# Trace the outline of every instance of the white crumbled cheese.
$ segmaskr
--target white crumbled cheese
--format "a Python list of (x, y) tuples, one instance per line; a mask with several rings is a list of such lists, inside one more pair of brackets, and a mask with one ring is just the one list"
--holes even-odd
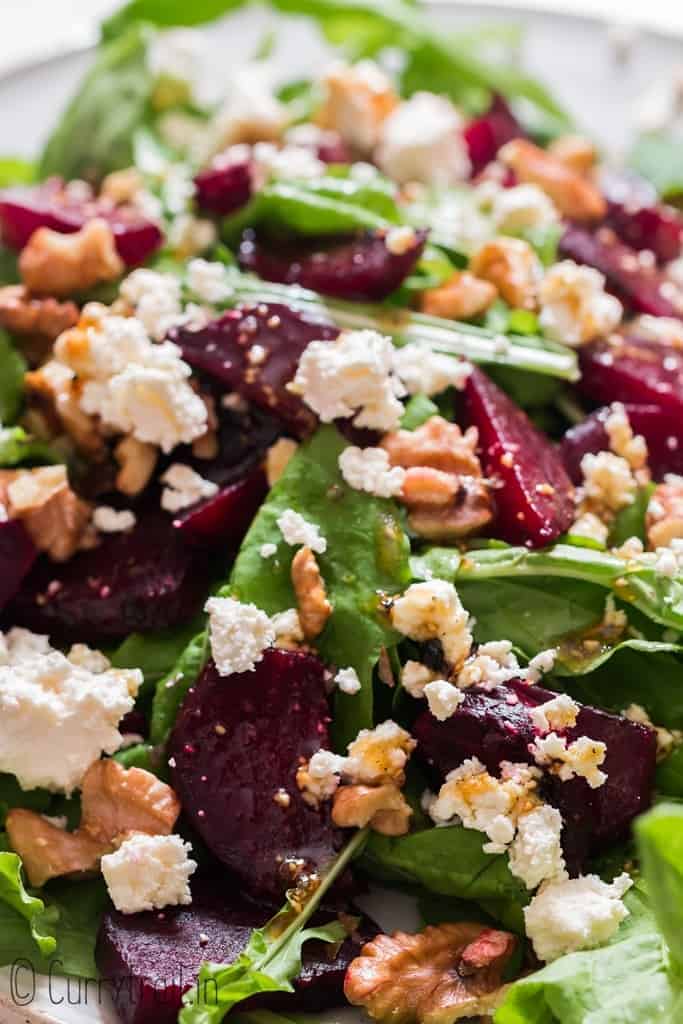
[(80, 645), (72, 650), (69, 657), (51, 648), (47, 637), (33, 634), (26, 630), (12, 629), (4, 636), (0, 656), (0, 771), (14, 774), (23, 790), (41, 788), (70, 795), (79, 785), (90, 766), (103, 754), (112, 754), (119, 748), (122, 738), (117, 726), (125, 714), (132, 710), (143, 676), (139, 670), (113, 669), (103, 656)]
[(259, 552), (260, 556), (265, 559), (271, 558), (277, 551), (277, 544), (267, 542), (261, 545)]
[(605, 760), (607, 749), (605, 743), (586, 736), (579, 737), (568, 745), (566, 737), (561, 737), (551, 731), (547, 736), (538, 738), (531, 744), (529, 748), (537, 764), (548, 767), (557, 774), (562, 781), (568, 781), (576, 776), (584, 778), (592, 789), (598, 788), (606, 782), (608, 776), (598, 768)]
[(271, 143), (258, 143), (253, 147), (252, 154), (257, 180), (267, 182), (270, 178), (296, 180), (309, 180), (319, 178), (325, 173), (326, 165), (308, 148), (295, 145), (289, 145), (279, 148)]
[(531, 184), (524, 184), (509, 188), (497, 189), (493, 200), (491, 213), (495, 229), (502, 233), (515, 233), (529, 228), (544, 227), (558, 222), (559, 214), (553, 202), (538, 186)]
[(386, 236), (385, 242), (387, 250), (394, 255), (403, 255), (410, 251), (415, 245), (417, 237), (414, 228), (408, 225), (402, 225), (390, 229)]
[(563, 731), (574, 726), (580, 709), (578, 704), (567, 694), (558, 694), (557, 696), (542, 704), (530, 709), (530, 717), (535, 728), (539, 734), (544, 735), (552, 731)]
[(470, 162), (462, 131), (464, 123), (461, 115), (448, 99), (428, 92), (418, 92), (402, 103), (382, 123), (378, 150), (376, 155), (379, 166), (391, 178), (401, 184), (418, 182), (439, 187), (449, 186), (467, 179), (470, 171)]
[(273, 645), (276, 636), (270, 618), (253, 604), (245, 604), (230, 598), (213, 597), (206, 602), (205, 609), (209, 616), (209, 629), (212, 654), (220, 675), (224, 676), (254, 670), (256, 664), (262, 660), (265, 649)]
[(512, 645), (509, 640), (493, 641), (479, 645), (475, 653), (467, 659), (457, 676), (457, 684), (460, 689), (475, 685), (490, 689), (503, 684), (510, 680), (522, 677), (524, 673), (512, 649)]
[(634, 336), (668, 346), (677, 347), (683, 347), (683, 324), (681, 320), (670, 317), (664, 317), (648, 315), (641, 315), (633, 320), (631, 325)]
[(543, 804), (518, 818), (516, 835), (509, 849), (509, 866), (512, 874), (521, 879), (529, 890), (535, 889), (544, 881), (550, 879), (562, 879), (567, 877), (566, 869), (561, 842), (562, 820), (560, 812), (550, 805)]
[(405, 636), (417, 641), (440, 639), (447, 662), (456, 669), (462, 666), (471, 649), (472, 637), (469, 626), (469, 614), (463, 607), (455, 587), (449, 582), (436, 579), (410, 585), (402, 595), (394, 600), (391, 609), (391, 618), (394, 628)]
[(334, 681), (337, 685), (340, 691), (349, 695), (354, 695), (360, 691), (361, 687), (361, 683), (356, 671), (351, 667), (340, 669), (334, 677)]
[(224, 264), (197, 258), (190, 261), (187, 267), (187, 285), (189, 289), (199, 300), (213, 305), (223, 303), (231, 297), (233, 290), (230, 284), (227, 270)]
[(393, 88), (389, 79), (377, 64), (369, 60), (362, 60), (351, 66), (341, 62), (335, 62), (328, 69), (323, 82), (326, 95), (325, 111), (327, 124), (336, 130), (344, 141), (363, 154), (370, 154), (377, 144), (382, 121), (395, 102)]
[(610, 406), (608, 414), (604, 420), (604, 426), (608, 436), (610, 449), (617, 455), (625, 459), (629, 464), (632, 470), (642, 469), (647, 465), (648, 451), (645, 439), (642, 435), (634, 435), (624, 405), (617, 401)]
[(540, 680), (542, 676), (552, 671), (557, 657), (557, 648), (550, 648), (541, 651), (530, 660), (526, 670), (525, 677), (528, 682), (536, 683)]
[(350, 782), (371, 785), (376, 785), (387, 781), (402, 782), (404, 768), (416, 744), (408, 732), (391, 720), (387, 720), (371, 730), (363, 729), (348, 746), (348, 757), (344, 763), (343, 774)]
[(583, 476), (583, 492), (586, 499), (611, 512), (615, 512), (633, 503), (637, 488), (637, 482), (632, 473), (629, 463), (623, 458), (611, 452), (602, 451), (598, 453), (587, 453), (582, 457), (580, 466)]
[(425, 665), (413, 660), (408, 660), (402, 668), (400, 680), (403, 687), (411, 696), (417, 699), (423, 698), (426, 685), (438, 678), (437, 674)]
[(422, 394), (429, 397), (444, 392), (447, 388), (452, 387), (459, 391), (463, 390), (472, 371), (472, 365), (466, 361), (443, 353), (435, 352), (417, 343), (411, 343), (395, 350), (393, 361), (394, 371), (400, 379), (407, 393), (411, 395)]
[(401, 466), (392, 467), (387, 452), (381, 448), (361, 448), (349, 445), (340, 455), (338, 462), (344, 480), (352, 488), (380, 497), (387, 498), (401, 493), (406, 472)]
[(327, 541), (321, 534), (318, 526), (308, 521), (300, 514), (290, 508), (285, 510), (277, 519), (277, 524), (286, 543), (293, 546), (302, 545), (309, 547), (312, 551), (321, 554), (327, 550)]
[(194, 505), (200, 501), (215, 496), (218, 492), (219, 488), (217, 484), (204, 478), (190, 467), (181, 463), (173, 463), (160, 478), (161, 482), (165, 484), (161, 498), (161, 505), (164, 510), (173, 513)]
[(275, 635), (274, 645), (277, 646), (294, 647), (304, 642), (304, 635), (300, 620), (298, 609), (292, 608), (276, 614), (271, 617), (271, 625)]
[(609, 527), (596, 515), (590, 512), (586, 512), (579, 516), (570, 527), (569, 532), (572, 535), (592, 540), (604, 546), (606, 544), (609, 534)]
[(346, 758), (328, 750), (322, 749), (313, 754), (304, 770), (297, 773), (297, 783), (304, 794), (304, 799), (308, 795), (309, 801), (316, 805), (322, 801), (329, 799), (334, 795), (340, 783), (340, 777), (346, 767)]
[(109, 894), (116, 909), (123, 913), (128, 914), (161, 909), (167, 906), (187, 905), (192, 902), (189, 879), (198, 865), (189, 857), (192, 847), (177, 835), (149, 835), (142, 833), (134, 833), (124, 840), (118, 850), (101, 858), (101, 869)]
[(300, 358), (295, 378), (289, 385), (290, 391), (301, 396), (306, 404), (326, 423), (336, 419), (352, 417), (355, 426), (386, 431), (397, 429), (404, 407), (398, 399), (406, 393), (399, 379), (394, 372), (394, 348), (390, 339), (372, 330), (342, 331), (336, 341), (314, 341), (309, 344)]
[(173, 219), (167, 231), (167, 244), (177, 258), (186, 259), (197, 256), (205, 252), (215, 243), (218, 237), (217, 229), (213, 221), (206, 218), (200, 218), (191, 213), (186, 212), (177, 214)]
[(608, 334), (618, 326), (624, 312), (619, 300), (604, 290), (605, 278), (599, 271), (587, 266), (580, 266), (569, 259), (554, 265), (546, 272), (540, 287), (539, 297), (541, 306), (539, 322), (546, 336), (571, 346), (578, 346)]
[(565, 954), (602, 945), (612, 937), (620, 924), (629, 914), (621, 899), (633, 883), (629, 875), (623, 873), (609, 885), (595, 875), (546, 882), (524, 910), (526, 932), (540, 961), (550, 962)]
[(179, 322), (182, 312), (180, 279), (175, 274), (166, 274), (140, 267), (127, 276), (121, 283), (119, 293), (121, 298), (135, 310), (136, 317), (142, 324), (149, 336), (160, 342), (172, 326)]
[(209, 148), (212, 153), (220, 152), (232, 144), (262, 141), (274, 141), (281, 137), (286, 125), (287, 113), (285, 106), (276, 98), (271, 87), (268, 70), (255, 65), (239, 68), (233, 76), (225, 93), (226, 101), (214, 116), (208, 128)]
[(108, 533), (124, 532), (132, 529), (137, 522), (135, 514), (129, 510), (117, 510), (109, 506), (100, 506), (94, 509), (93, 518), (93, 523), (96, 529), (101, 532)]
[(439, 679), (427, 683), (424, 688), (424, 692), (431, 714), (439, 721), (445, 721), (451, 717), (465, 698), (464, 694), (458, 687), (443, 679)]

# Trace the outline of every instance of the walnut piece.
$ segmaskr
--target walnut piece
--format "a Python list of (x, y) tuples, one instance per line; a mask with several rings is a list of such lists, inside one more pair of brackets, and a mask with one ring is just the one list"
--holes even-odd
[(332, 612), (332, 606), (327, 598), (325, 586), (315, 555), (310, 547), (304, 546), (297, 551), (291, 564), (291, 578), (296, 597), (300, 622), (304, 637), (308, 641), (315, 639), (322, 631)]
[(607, 212), (606, 201), (596, 186), (555, 154), (544, 150), (527, 140), (515, 139), (503, 146), (498, 154), (498, 159), (513, 170), (519, 182), (536, 184), (550, 197), (563, 215), (573, 220), (584, 221), (601, 220)]
[(102, 182), (100, 190), (100, 197), (109, 200), (115, 205), (125, 204), (134, 202), (144, 187), (144, 180), (142, 174), (134, 166), (125, 169), (109, 173)]
[(480, 463), (476, 453), (478, 434), (476, 428), (470, 428), (463, 434), (459, 426), (446, 420), (440, 416), (432, 416), (424, 424), (413, 431), (401, 430), (387, 434), (382, 441), (382, 446), (387, 452), (392, 466), (400, 466), (407, 469), (411, 467), (428, 467), (448, 473), (472, 476), (481, 475)]
[(46, 552), (54, 561), (66, 561), (77, 551), (83, 542), (91, 519), (92, 507), (78, 497), (69, 484), (65, 465), (56, 465), (3, 473), (0, 489), (4, 491), (5, 502), (10, 517), (22, 521), (38, 550)]
[(597, 163), (598, 155), (595, 146), (588, 138), (578, 135), (564, 135), (552, 141), (547, 152), (560, 161), (571, 170), (582, 175), (589, 174)]
[(273, 487), (283, 474), (289, 462), (295, 453), (298, 447), (298, 443), (291, 439), (282, 437), (269, 447), (266, 456), (266, 474), (269, 487)]
[(119, 491), (129, 496), (134, 496), (140, 493), (146, 486), (152, 477), (158, 458), (158, 449), (153, 445), (140, 441), (129, 434), (118, 442), (114, 450), (114, 456), (120, 468), (116, 478), (116, 486)]
[(52, 297), (41, 298), (32, 296), (24, 285), (10, 285), (0, 288), (0, 326), (18, 335), (39, 336), (53, 342), (62, 332), (75, 325), (79, 318), (78, 307), (71, 301), (61, 302)]
[(652, 550), (658, 547), (668, 547), (673, 539), (683, 538), (683, 483), (670, 482), (657, 485), (649, 502), (646, 517), (646, 526), (648, 545)]
[(19, 257), (19, 270), (23, 282), (30, 291), (39, 295), (67, 296), (84, 291), (100, 283), (115, 280), (123, 274), (125, 267), (116, 250), (113, 233), (107, 222), (100, 218), (94, 218), (86, 223), (79, 231), (71, 234), (61, 234), (45, 227), (37, 229), (31, 236)]
[(406, 834), (409, 829), (409, 822), (413, 812), (396, 784), (386, 783), (380, 786), (372, 787), (360, 784), (343, 786), (335, 793), (331, 820), (338, 826), (344, 828), (362, 828), (369, 825), (372, 830), (384, 835), (397, 836)]
[(423, 313), (433, 316), (457, 320), (467, 320), (483, 313), (490, 307), (497, 297), (497, 288), (489, 281), (483, 280), (466, 271), (457, 271), (443, 285), (423, 292), (420, 299), (420, 306)]
[(82, 789), (82, 813), (80, 827), (74, 832), (68, 832), (35, 812), (15, 808), (7, 814), (6, 826), (11, 846), (22, 858), (31, 885), (40, 886), (50, 879), (62, 875), (97, 871), (101, 857), (114, 849), (128, 835), (134, 832), (165, 836), (172, 832), (180, 810), (180, 804), (173, 790), (151, 773), (139, 768), (124, 769), (117, 761), (106, 759), (94, 763), (84, 777)]
[(414, 936), (399, 931), (390, 936), (381, 934), (365, 946), (348, 968), (344, 988), (346, 997), (352, 1005), (362, 1006), (372, 1019), (397, 1024), (447, 1024), (460, 1019), (488, 1013), (496, 1007), (503, 993), (502, 974), (516, 946), (516, 938), (509, 933), (486, 928), (477, 923), (462, 922), (428, 927)]
[(79, 403), (79, 385), (69, 374), (56, 371), (57, 364), (53, 362), (33, 371), (26, 372), (24, 379), (26, 403), (31, 417), (39, 417), (43, 425), (41, 432), (51, 438), (64, 432), (90, 461), (101, 461), (106, 457), (107, 449), (95, 418), (83, 412)]
[(471, 262), (472, 273), (494, 285), (504, 300), (512, 307), (530, 310), (536, 309), (538, 287), (543, 274), (539, 260), (530, 245), (521, 239), (500, 236), (483, 245), (474, 255)]

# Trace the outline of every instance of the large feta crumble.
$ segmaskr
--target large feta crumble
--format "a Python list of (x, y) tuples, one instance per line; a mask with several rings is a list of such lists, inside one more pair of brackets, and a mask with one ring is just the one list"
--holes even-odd
[(90, 766), (103, 754), (113, 754), (123, 741), (117, 724), (131, 710), (143, 678), (140, 670), (112, 669), (103, 655), (78, 644), (67, 656), (50, 646), (47, 638), (22, 629), (11, 629), (2, 639), (0, 646), (0, 771), (14, 774), (23, 790), (42, 788), (69, 795), (78, 787)]
[(583, 476), (582, 492), (588, 502), (612, 514), (633, 503), (637, 488), (637, 482), (626, 459), (611, 452), (602, 451), (597, 453), (587, 453), (582, 457), (580, 466)]
[(591, 788), (598, 788), (606, 782), (607, 776), (599, 767), (605, 760), (607, 750), (605, 742), (595, 740), (583, 735), (568, 745), (566, 737), (561, 737), (551, 731), (547, 736), (538, 738), (530, 746), (530, 750), (537, 764), (548, 767), (563, 781), (568, 781), (577, 776), (585, 778)]
[(545, 879), (567, 878), (561, 841), (562, 819), (560, 812), (555, 808), (547, 804), (542, 804), (518, 818), (516, 835), (508, 851), (510, 872), (522, 880), (529, 890), (537, 888)]
[(204, 478), (189, 466), (179, 463), (173, 463), (160, 478), (161, 482), (166, 484), (162, 492), (161, 505), (164, 510), (174, 513), (194, 505), (202, 500), (215, 496), (219, 489), (217, 484)]
[(355, 670), (351, 667), (347, 667), (339, 670), (334, 677), (334, 681), (337, 685), (340, 691), (348, 695), (356, 695), (361, 689), (361, 682)]
[(394, 600), (391, 609), (391, 618), (394, 628), (405, 636), (417, 641), (440, 639), (447, 662), (456, 669), (462, 666), (470, 651), (472, 644), (468, 612), (464, 609), (454, 586), (446, 581), (436, 579), (410, 585), (402, 595)]
[(389, 177), (401, 184), (416, 182), (442, 187), (466, 180), (470, 171), (470, 163), (466, 144), (462, 132), (464, 123), (461, 115), (448, 99), (429, 92), (417, 92), (397, 107), (382, 123), (377, 154), (377, 163)]
[(569, 259), (556, 264), (547, 271), (540, 286), (539, 298), (541, 304), (540, 325), (548, 337), (571, 346), (579, 346), (610, 333), (619, 325), (624, 311), (619, 300), (605, 291), (605, 278), (598, 270), (587, 266), (580, 266)]
[(350, 487), (380, 497), (388, 498), (401, 493), (406, 471), (400, 466), (392, 467), (387, 452), (381, 448), (361, 448), (349, 445), (339, 456), (339, 467), (343, 478)]
[(363, 729), (348, 746), (348, 756), (344, 761), (343, 774), (350, 782), (375, 785), (391, 781), (401, 783), (403, 779), (403, 771), (416, 743), (408, 732), (391, 720), (387, 720), (371, 730)]
[(303, 516), (292, 509), (287, 509), (277, 518), (277, 524), (286, 543), (292, 546), (301, 545), (307, 546), (316, 553), (323, 554), (327, 548), (327, 541), (322, 535), (318, 526), (306, 520)]
[(552, 731), (563, 731), (575, 725), (579, 711), (579, 706), (568, 694), (560, 694), (544, 703), (530, 709), (530, 716), (533, 724), (538, 733), (544, 735)]
[(206, 602), (205, 609), (209, 616), (209, 632), (212, 655), (220, 676), (228, 676), (234, 673), (253, 671), (255, 667), (263, 658), (264, 651), (274, 644), (276, 634), (270, 618), (253, 604), (245, 604), (230, 598), (213, 597)]
[(222, 303), (229, 299), (233, 292), (226, 267), (223, 263), (197, 258), (190, 261), (187, 267), (187, 284), (189, 289), (198, 300), (212, 305)]
[(427, 683), (424, 688), (424, 692), (431, 714), (439, 721), (445, 721), (451, 717), (465, 698), (463, 691), (446, 680), (438, 679)]
[(109, 894), (116, 909), (125, 914), (129, 914), (161, 909), (167, 906), (187, 905), (192, 902), (189, 879), (198, 865), (189, 857), (192, 847), (177, 835), (149, 835), (142, 833), (134, 833), (124, 840), (118, 850), (102, 857), (101, 866)]

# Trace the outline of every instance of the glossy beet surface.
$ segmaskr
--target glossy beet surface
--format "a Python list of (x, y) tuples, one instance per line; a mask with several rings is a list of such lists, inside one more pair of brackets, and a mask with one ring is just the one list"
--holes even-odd
[(495, 492), (497, 512), (493, 527), (495, 536), (511, 543), (523, 543), (535, 548), (549, 544), (568, 528), (574, 517), (573, 488), (558, 452), (548, 439), (536, 429), (523, 411), (478, 368), (468, 378), (464, 394), (464, 413), (467, 424), (478, 428), (481, 459), (485, 476), (498, 479), (501, 486)]
[(121, 259), (129, 266), (144, 262), (162, 243), (163, 237), (158, 225), (144, 217), (131, 206), (116, 206), (101, 200), (75, 200), (66, 196), (61, 179), (52, 178), (35, 187), (10, 189), (0, 193), (0, 237), (9, 248), (22, 249), (37, 228), (46, 227), (60, 233), (73, 233), (94, 217), (103, 217), (110, 224)]
[(259, 240), (252, 232), (246, 232), (239, 249), (239, 262), (243, 269), (251, 270), (266, 280), (282, 283), (297, 284), (329, 296), (355, 301), (380, 301), (396, 290), (413, 270), (423, 251), (426, 235), (425, 231), (415, 231), (415, 242), (404, 252), (397, 254), (388, 251), (384, 232), (369, 232), (351, 240), (325, 242), (319, 239), (314, 242), (299, 241), (290, 243), (280, 243)]
[(655, 406), (662, 410), (666, 417), (681, 425), (683, 414), (683, 352), (652, 342), (626, 337), (597, 342), (582, 348), (580, 352), (581, 379), (578, 386), (584, 395), (601, 404), (606, 404), (612, 401)]
[(678, 211), (672, 207), (658, 202), (656, 191), (651, 184), (633, 175), (609, 173), (601, 177), (600, 184), (608, 204), (607, 224), (617, 233), (622, 240), (636, 250), (650, 250), (660, 263), (665, 263), (675, 259), (679, 256), (683, 242), (683, 219)]
[[(101, 976), (110, 982), (110, 991), (122, 1024), (175, 1024), (183, 992), (192, 986), (204, 960), (222, 963), (231, 962), (242, 952), (253, 928), (261, 927), (279, 908), (247, 900), (225, 877), (193, 882), (193, 902), (189, 907), (170, 907), (163, 911), (126, 915), (113, 910), (105, 914), (98, 937), (96, 959)], [(361, 919), (358, 938), (346, 940), (331, 960), (329, 946), (318, 942), (307, 943), (304, 949), (302, 974), (293, 982), (295, 994), (268, 994), (250, 999), (248, 1006), (315, 1012), (343, 1003), (343, 981), (348, 964), (358, 954), (361, 943), (370, 940), (378, 930), (368, 919)], [(322, 911), (313, 919), (316, 924), (327, 923), (335, 915)]]
[(194, 179), (196, 201), (201, 210), (218, 215), (228, 215), (250, 200), (253, 188), (252, 165), (249, 155), (237, 158), (228, 154), (216, 158), (210, 165), (199, 172)]
[(576, 226), (568, 226), (560, 240), (559, 253), (561, 257), (594, 267), (604, 275), (608, 289), (618, 296), (630, 312), (656, 316), (679, 317), (683, 311), (669, 296), (666, 280), (657, 268), (641, 260), (637, 251), (624, 243), (609, 229), (601, 229), (594, 233)]
[(300, 356), (312, 340), (334, 340), (340, 331), (335, 327), (299, 313), (280, 303), (263, 303), (229, 311), (200, 330), (179, 329), (170, 336), (181, 347), (185, 360), (195, 369), (201, 370), (226, 387), (233, 389), (249, 401), (278, 417), (280, 421), (297, 434), (305, 434), (315, 426), (315, 416), (298, 397), (288, 391), (286, 385), (294, 378)]
[(0, 612), (14, 596), (37, 558), (37, 551), (32, 541), (21, 522), (17, 520), (0, 521)]
[[(648, 462), (653, 478), (658, 482), (667, 473), (683, 474), (683, 425), (680, 420), (665, 414), (656, 405), (643, 405), (629, 404), (625, 407), (633, 432), (644, 436), (648, 449)], [(584, 455), (609, 449), (609, 440), (603, 423), (609, 412), (609, 406), (592, 413), (582, 422), (568, 430), (560, 445), (560, 451), (567, 471), (575, 484), (581, 483), (582, 475), (580, 464)]]
[[(545, 797), (561, 811), (564, 820), (563, 847), (571, 871), (579, 871), (588, 855), (623, 837), (632, 819), (648, 807), (652, 798), (656, 753), (656, 737), (653, 730), (594, 708), (582, 706), (575, 727), (565, 733), (568, 743), (584, 735), (607, 744), (607, 755), (602, 767), (609, 777), (603, 786), (592, 790), (584, 779), (576, 778), (564, 783), (545, 769), (542, 788)], [(553, 692), (513, 681), (490, 690), (474, 687), (465, 691), (465, 698), (452, 717), (441, 724), (426, 710), (418, 719), (413, 729), (422, 757), (437, 771), (440, 780), (467, 757), (477, 756), (493, 774), (498, 774), (501, 760), (526, 763), (534, 763), (527, 747), (536, 735), (528, 709), (553, 698)]]
[(245, 478), (220, 489), (217, 494), (179, 513), (174, 517), (173, 524), (187, 541), (214, 546), (224, 544), (235, 551), (239, 546), (268, 490), (265, 472), (258, 466)]
[(495, 159), (499, 149), (514, 138), (523, 137), (525, 133), (505, 101), (502, 97), (496, 95), (489, 110), (483, 115), (470, 121), (466, 126), (463, 133), (472, 167), (472, 174), (476, 175), (488, 164)]
[[(321, 869), (334, 855), (336, 834), (330, 822), (328, 807), (315, 810), (303, 801), (295, 779), (298, 765), (327, 743), (328, 706), (325, 690), (325, 670), (318, 658), (302, 652), (268, 649), (254, 671), (222, 678), (211, 660), (185, 699), (170, 741), (169, 752), (173, 761), (172, 780), (186, 814), (209, 847), (256, 894), (279, 900), (299, 870)], [(290, 801), (275, 799), (281, 789), (287, 792)]]
[(12, 622), (65, 641), (96, 641), (100, 639), (123, 637), (134, 631), (149, 631), (173, 626), (190, 619), (199, 607), (208, 585), (208, 575), (203, 556), (184, 543), (168, 517), (157, 513), (141, 516), (132, 532), (105, 535), (98, 547), (78, 554), (66, 563), (56, 565), (43, 557), (36, 565), (11, 606)]

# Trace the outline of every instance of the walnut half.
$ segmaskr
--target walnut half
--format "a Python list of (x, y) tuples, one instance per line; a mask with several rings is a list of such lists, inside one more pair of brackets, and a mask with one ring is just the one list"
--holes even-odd
[(517, 939), (509, 933), (487, 928), (477, 923), (461, 922), (428, 927), (416, 935), (398, 932), (390, 936), (381, 934), (365, 946), (348, 968), (344, 988), (346, 997), (352, 1005), (362, 1006), (372, 1019), (393, 1024), (448, 1024), (459, 1019), (486, 1014), (496, 1007), (503, 993), (502, 978), (504, 970), (514, 951)]
[(310, 547), (304, 546), (297, 551), (291, 566), (291, 578), (297, 602), (300, 623), (305, 639), (311, 641), (321, 633), (332, 612), (332, 606), (327, 598), (325, 584), (314, 553)]
[(85, 291), (97, 284), (115, 280), (124, 273), (124, 265), (116, 250), (112, 229), (106, 221), (100, 218), (94, 218), (86, 223), (79, 231), (69, 234), (62, 234), (45, 227), (37, 229), (32, 235), (19, 256), (19, 269), (23, 282), (33, 294), (63, 297)]
[(375, 787), (363, 785), (350, 785), (342, 787), (335, 792), (332, 814), (333, 823), (342, 828), (362, 828), (369, 825), (372, 830), (384, 835), (394, 836), (405, 835), (409, 829), (409, 823), (412, 811), (397, 785), (389, 782)]

